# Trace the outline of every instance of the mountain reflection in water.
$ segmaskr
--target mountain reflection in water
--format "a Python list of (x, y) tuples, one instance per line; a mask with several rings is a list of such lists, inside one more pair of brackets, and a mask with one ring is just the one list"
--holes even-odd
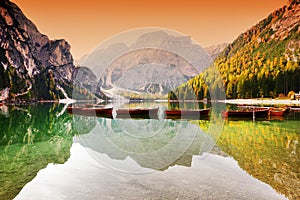
[[(80, 194), (81, 183), (92, 187), (88, 181), (97, 170), (106, 168), (104, 172), (99, 171), (101, 177), (95, 177), (91, 182), (102, 184), (121, 189), (129, 182), (128, 191), (134, 195), (137, 188), (155, 198), (161, 195), (171, 195), (170, 197), (187, 197), (196, 198), (201, 194), (210, 198), (256, 198), (263, 194), (266, 199), (283, 198), (276, 194), (269, 186), (290, 199), (296, 199), (300, 197), (299, 184), (299, 162), (300, 158), (299, 145), (299, 128), (300, 114), (293, 114), (280, 120), (246, 121), (227, 121), (218, 136), (209, 131), (211, 124), (217, 123), (212, 116), (209, 120), (197, 120), (135, 119), (113, 119), (79, 116), (73, 116), (66, 113), (60, 114), (63, 109), (63, 105), (53, 104), (38, 104), (23, 106), (9, 106), (0, 112), (0, 189), (0, 199), (11, 199), (16, 196), (26, 183), (28, 183), (21, 193), (20, 198), (25, 199), (22, 192), (29, 190), (29, 194), (38, 193), (40, 187), (46, 187), (52, 195), (56, 195), (55, 191), (64, 194), (68, 194), (68, 190), (64, 191), (65, 187), (73, 187), (74, 194)], [(72, 144), (72, 138), (81, 145), (80, 152), (76, 151), (74, 157), (78, 152), (77, 160), (84, 146), (94, 164), (84, 172), (84, 157), (69, 171), (65, 171), (72, 161), (72, 156), (69, 164), (65, 165), (52, 165), (48, 163), (65, 163), (70, 156), (70, 148)], [(135, 179), (127, 179), (126, 174), (144, 173), (153, 172), (144, 174), (145, 182)], [(112, 190), (106, 187), (100, 190), (107, 198)], [(43, 182), (38, 176), (31, 182), (39, 171), (49, 183)], [(75, 183), (64, 180), (65, 185), (58, 183), (65, 175)], [(115, 180), (119, 171), (128, 172), (121, 176), (123, 180)], [(253, 179), (248, 176), (239, 176), (242, 170), (257, 179)], [(61, 171), (58, 173), (48, 174), (49, 169)], [(174, 185), (172, 192), (168, 190), (166, 185)], [(119, 185), (110, 180), (119, 181), (125, 185)], [(197, 185), (190, 188), (181, 185)], [(52, 188), (47, 188), (47, 184), (53, 184)], [(229, 167), (230, 163), (235, 163), (233, 168)], [(128, 194), (118, 193), (129, 198)], [(269, 185), (267, 188), (261, 181)], [(164, 187), (163, 191), (157, 187)], [(75, 180), (79, 175), (81, 179)], [(220, 182), (223, 177), (225, 181)], [(210, 158), (207, 156), (210, 151)], [(97, 193), (91, 196), (96, 197)], [(217, 154), (222, 156), (211, 155)]]
[[(141, 174), (120, 172), (104, 166), (97, 162), (86, 149), (78, 143), (73, 143), (71, 150), (71, 158), (63, 165), (54, 165), (50, 164), (47, 168), (40, 171), (36, 178), (25, 186), (16, 199), (37, 199), (53, 197), (57, 199), (67, 198), (68, 199), (163, 199), (246, 199), (275, 200), (284, 199), (284, 197), (275, 192), (270, 186), (259, 181), (250, 176), (238, 166), (236, 161), (229, 157), (224, 157), (211, 154), (205, 154), (205, 159), (199, 155), (193, 156), (191, 167), (185, 167), (176, 165), (168, 168), (167, 170)], [(128, 157), (124, 160), (120, 161), (120, 163), (132, 165), (134, 161)], [(105, 153), (98, 156), (109, 159)]]
[(121, 171), (138, 172), (133, 170), (130, 166), (115, 166), (114, 162), (107, 163), (107, 159), (105, 162), (96, 154), (92, 152), (95, 151), (99, 153), (106, 154), (113, 159), (124, 160), (127, 156), (136, 161), (139, 166), (155, 170), (164, 170), (171, 166), (178, 164), (186, 166), (191, 166), (192, 156), (201, 154), (203, 152), (209, 152), (213, 148), (215, 144), (213, 139), (201, 130), (199, 126), (192, 124), (187, 121), (159, 120), (147, 119), (140, 120), (122, 119), (114, 119), (98, 118), (96, 125), (89, 134), (77, 136), (76, 141), (89, 149), (94, 150), (90, 152), (95, 159), (100, 161), (103, 164)]

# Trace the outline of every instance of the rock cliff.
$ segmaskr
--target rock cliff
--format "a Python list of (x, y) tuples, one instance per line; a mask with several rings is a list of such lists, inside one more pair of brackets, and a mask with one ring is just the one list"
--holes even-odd
[(59, 85), (65, 89), (69, 95), (71, 94), (72, 88), (72, 75), (75, 68), (73, 64), (73, 59), (70, 50), (70, 45), (64, 40), (51, 40), (45, 35), (40, 33), (37, 28), (22, 12), (15, 4), (7, 0), (1, 0), (0, 3), (0, 85), (0, 91), (5, 91), (9, 90), (9, 95), (6, 96), (10, 100), (14, 100), (18, 99), (22, 100), (31, 99), (47, 99), (51, 100), (65, 97), (56, 86)]

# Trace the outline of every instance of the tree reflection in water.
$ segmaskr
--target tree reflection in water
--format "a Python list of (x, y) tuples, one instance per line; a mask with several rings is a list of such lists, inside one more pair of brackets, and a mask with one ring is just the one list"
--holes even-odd
[(4, 113), (0, 114), (0, 180), (1, 184), (0, 195), (0, 199), (11, 199), (15, 197), (25, 184), (33, 179), (39, 170), (45, 168), (50, 163), (64, 163), (70, 156), (70, 148), (72, 144), (72, 139), (75, 134), (72, 127), (72, 117), (67, 114), (64, 114), (58, 117), (57, 115), (62, 109), (63, 105), (53, 104), (43, 104), (41, 105), (17, 106), (9, 106)]

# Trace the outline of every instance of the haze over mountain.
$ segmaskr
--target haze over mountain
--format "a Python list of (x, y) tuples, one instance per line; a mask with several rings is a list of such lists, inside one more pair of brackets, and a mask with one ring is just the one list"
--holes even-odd
[[(214, 59), (227, 47), (228, 43), (222, 43), (220, 44), (214, 45), (206, 47), (204, 47), (204, 49), (212, 59)], [(75, 62), (75, 66), (80, 66), (88, 56), (88, 54), (86, 54), (82, 56), (78, 59), (75, 59), (74, 62)]]
[(219, 44), (210, 46), (204, 48), (207, 53), (213, 58), (211, 59), (214, 59), (227, 47), (228, 43), (223, 43)]
[[(213, 61), (208, 54), (201, 48), (197, 45), (193, 44), (191, 38), (187, 36), (174, 36), (162, 31), (155, 31), (140, 35), (133, 43), (129, 45), (124, 43), (115, 43), (104, 49), (97, 49), (86, 57), (81, 66), (88, 66), (100, 79), (99, 86), (105, 89), (110, 89), (116, 87), (137, 92), (158, 94), (167, 94), (169, 90), (174, 88), (200, 73), (204, 69)], [(189, 54), (189, 60), (183, 56)], [(197, 64), (197, 66), (192, 66), (192, 62)]]

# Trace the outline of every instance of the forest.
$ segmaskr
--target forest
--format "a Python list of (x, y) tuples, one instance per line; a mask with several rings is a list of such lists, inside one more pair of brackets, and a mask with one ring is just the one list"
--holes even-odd
[[(275, 98), (279, 96), (287, 96), (292, 93), (300, 91), (300, 69), (299, 65), (300, 53), (300, 32), (299, 21), (292, 23), (288, 19), (291, 11), (299, 4), (284, 7), (274, 12), (246, 32), (241, 34), (233, 43), (228, 45), (220, 55), (215, 60), (213, 64), (197, 76), (188, 81), (169, 93), (169, 99), (189, 99), (200, 100), (204, 98), (220, 98), (224, 93), (228, 99), (241, 98)], [(289, 27), (285, 27), (281, 28), (282, 24)], [(277, 27), (275, 30), (274, 25), (275, 23)]]

